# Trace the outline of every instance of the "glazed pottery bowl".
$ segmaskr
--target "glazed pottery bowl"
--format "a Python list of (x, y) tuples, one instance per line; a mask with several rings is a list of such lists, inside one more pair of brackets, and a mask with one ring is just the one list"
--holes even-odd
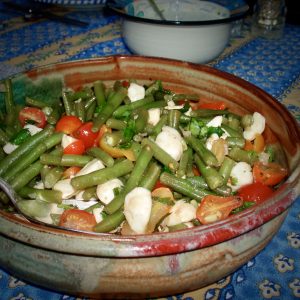
[(179, 1), (167, 0), (157, 0), (156, 3), (163, 16), (160, 16), (148, 0), (139, 0), (129, 4), (115, 11), (123, 17), (122, 33), (124, 41), (130, 50), (136, 54), (150, 56), (163, 57), (188, 61), (198, 63), (205, 63), (213, 59), (222, 53), (229, 41), (233, 21), (243, 17), (246, 11), (232, 15), (229, 9), (213, 2), (208, 1), (188, 0)]
[(84, 234), (30, 223), (0, 209), (0, 263), (2, 267), (18, 277), (40, 286), (71, 294), (97, 298), (123, 299), (162, 296), (194, 290), (214, 282), (233, 272), (264, 248), (276, 233), (284, 220), (292, 203), (299, 194), (300, 164), (300, 129), (293, 117), (280, 103), (262, 90), (243, 80), (231, 75), (206, 66), (166, 59), (136, 56), (113, 56), (98, 59), (69, 62), (50, 65), (15, 76), (12, 80), (13, 90), (16, 100), (21, 102), (28, 93), (37, 95), (46, 100), (61, 92), (62, 85), (77, 90), (99, 79), (110, 85), (116, 80), (135, 79), (142, 84), (158, 79), (162, 80), (165, 87), (178, 92), (197, 94), (211, 101), (218, 100), (226, 101), (230, 110), (240, 114), (257, 111), (264, 115), (267, 123), (282, 145), (290, 175), (274, 196), (263, 203), (252, 207), (223, 221), (174, 232), (132, 236), (120, 236), (112, 234)]

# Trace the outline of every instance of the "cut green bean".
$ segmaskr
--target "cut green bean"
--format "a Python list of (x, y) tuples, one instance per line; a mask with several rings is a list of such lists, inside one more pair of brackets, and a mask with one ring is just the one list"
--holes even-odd
[(179, 162), (179, 166), (177, 172), (177, 176), (180, 177), (186, 176), (186, 173), (189, 160), (189, 151), (188, 149), (184, 151)]
[(86, 121), (90, 121), (93, 120), (96, 109), (96, 101), (95, 101), (87, 108), (86, 113), (86, 117), (85, 115)]
[(194, 199), (198, 201), (201, 201), (204, 196), (208, 195), (213, 194), (211, 191), (207, 190), (201, 189), (192, 185), (185, 179), (179, 178), (173, 175), (166, 172), (165, 172), (161, 174), (160, 179), (161, 182), (169, 187), (170, 187), (175, 191), (192, 199)]
[(246, 162), (251, 165), (253, 165), (256, 160), (257, 162), (258, 158), (258, 154), (254, 151), (250, 151), (244, 150), (236, 147), (234, 148), (233, 148), (229, 151), (228, 156), (235, 161), (240, 162)]
[(54, 127), (50, 125), (48, 125), (41, 131), (34, 135), (30, 137), (20, 146), (11, 153), (4, 158), (0, 163), (0, 176), (4, 176), (3, 175), (17, 159), (25, 153), (31, 151), (43, 140), (44, 140), (50, 136), (53, 132), (54, 131)]
[(168, 121), (168, 115), (162, 115), (159, 121), (154, 127), (151, 133), (151, 136), (155, 137), (162, 131), (162, 127), (166, 125)]
[(96, 186), (95, 186), (85, 189), (82, 195), (83, 200), (91, 200), (89, 199), (95, 198), (97, 197), (96, 190), (97, 189)]
[(122, 208), (114, 213), (106, 217), (100, 222), (95, 226), (93, 230), (96, 232), (100, 232), (104, 233), (109, 232), (118, 227), (125, 219), (125, 218)]
[(151, 191), (154, 187), (161, 173), (162, 169), (160, 165), (153, 161), (152, 163), (151, 161), (141, 180), (139, 184), (140, 187), (143, 187)]
[(111, 116), (116, 109), (120, 106), (124, 99), (127, 95), (126, 90), (121, 89), (117, 92), (113, 92), (115, 93), (110, 97), (105, 105), (102, 110), (94, 120), (93, 122), (93, 126), (92, 131), (97, 132), (100, 128)]
[(226, 139), (227, 143), (230, 148), (234, 147), (243, 148), (245, 145), (245, 139), (240, 137), (227, 137)]
[(103, 106), (106, 102), (105, 91), (105, 87), (103, 82), (99, 80), (93, 83), (94, 91), (98, 107), (99, 106)]
[(85, 122), (85, 117), (86, 111), (85, 113), (84, 103), (82, 99), (79, 99), (74, 102), (75, 114), (82, 122)]
[(69, 99), (66, 91), (63, 91), (62, 94), (63, 105), (64, 105), (66, 115), (73, 115), (74, 113), (74, 106), (73, 102)]
[(48, 104), (40, 100), (31, 98), (30, 97), (26, 97), (25, 100), (25, 102), (27, 105), (39, 108), (44, 108), (48, 106)]
[(200, 109), (196, 110), (193, 110), (190, 114), (191, 117), (208, 117), (221, 115), (225, 115), (229, 113), (229, 111), (227, 110), (222, 110), (204, 109)]
[(221, 128), (227, 132), (228, 133), (230, 137), (243, 138), (243, 136), (242, 132), (241, 132), (237, 130), (232, 128), (225, 124), (222, 124)]
[(224, 185), (225, 184), (227, 183), (230, 176), (231, 171), (234, 165), (235, 165), (235, 161), (230, 158), (226, 156), (225, 155), (224, 162), (223, 160), (221, 167), (220, 165), (219, 174), (223, 177), (224, 181)]
[(64, 168), (63, 168), (59, 166), (58, 167), (54, 167), (52, 168), (44, 175), (43, 180), (43, 181), (45, 188), (51, 189), (62, 177), (63, 176)]
[(38, 189), (25, 186), (18, 191), (18, 193), (21, 197), (26, 198), (35, 199), (45, 201), (51, 203), (55, 203), (59, 204), (62, 203), (62, 192), (60, 191), (54, 190)]
[(153, 141), (149, 139), (143, 139), (142, 141), (142, 145), (149, 145), (153, 151), (154, 155), (154, 157), (164, 165), (174, 171), (178, 169), (179, 163), (175, 160), (165, 151), (160, 147)]
[(11, 181), (11, 183), (10, 183), (12, 187), (16, 192), (29, 183), (32, 179), (38, 175), (43, 167), (43, 164), (42, 164), (38, 161), (33, 164), (32, 164)]
[(109, 118), (106, 122), (106, 125), (110, 128), (117, 130), (121, 130), (125, 129), (126, 125), (126, 122), (124, 121), (113, 118)]
[(211, 151), (207, 149), (201, 141), (195, 137), (191, 135), (191, 136), (186, 138), (187, 142), (200, 157), (204, 163), (208, 166), (217, 166), (220, 164), (219, 163), (216, 157)]
[(115, 212), (123, 206), (124, 201), (126, 194), (130, 192), (133, 188), (137, 187), (139, 183), (141, 180), (142, 176), (146, 169), (153, 156), (153, 152), (150, 146), (148, 145), (144, 145), (140, 153), (129, 177), (125, 184), (125, 185), (123, 189), (120, 194), (115, 197), (105, 208), (105, 212), (111, 214)]
[(130, 112), (139, 108), (144, 107), (146, 104), (154, 101), (154, 99), (152, 95), (149, 95), (142, 99), (137, 101), (131, 102), (128, 104), (123, 105), (118, 107), (113, 113), (113, 115), (115, 118), (119, 118), (123, 116), (126, 112)]
[(197, 154), (194, 155), (195, 162), (201, 174), (205, 179), (210, 189), (214, 190), (218, 187), (222, 186), (224, 184), (224, 180), (223, 177), (219, 174), (217, 170), (212, 167), (206, 166), (205, 164)]
[(174, 128), (177, 129), (179, 128), (179, 125), (181, 113), (179, 110), (170, 110), (170, 111), (168, 115), (168, 124), (169, 126)]
[(77, 190), (82, 190), (86, 188), (101, 184), (111, 179), (113, 179), (127, 174), (131, 172), (133, 168), (133, 163), (126, 159), (118, 163), (115, 163), (112, 167), (108, 167), (85, 175), (79, 176), (72, 178), (71, 183), (73, 187)]
[(5, 92), (5, 106), (7, 115), (11, 115), (15, 114), (15, 105), (13, 97), (13, 92), (12, 81), (10, 78), (4, 80)]
[(101, 149), (97, 147), (92, 147), (87, 150), (87, 154), (99, 159), (100, 160), (104, 163), (105, 166), (110, 167), (114, 165), (114, 159), (108, 154)]
[(63, 133), (59, 132), (56, 132), (51, 136), (47, 139), (38, 144), (34, 149), (27, 152), (20, 156), (11, 166), (8, 171), (4, 173), (3, 177), (5, 180), (9, 181), (19, 173), (29, 166), (30, 164), (34, 162), (45, 152), (61, 142), (63, 134)]

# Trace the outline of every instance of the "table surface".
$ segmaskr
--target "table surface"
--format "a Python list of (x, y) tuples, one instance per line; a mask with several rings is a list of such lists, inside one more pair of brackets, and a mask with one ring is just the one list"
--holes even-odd
[[(0, 3), (0, 79), (22, 71), (43, 65), (57, 62), (118, 54), (131, 54), (123, 42), (121, 35), (121, 20), (116, 16), (104, 16), (100, 9), (70, 11), (67, 15), (90, 23), (87, 27), (72, 26), (44, 19), (24, 22), (22, 15), (2, 10), (4, 5)], [(205, 299), (209, 300), (222, 299), (300, 299), (300, 197), (291, 208), (283, 226), (267, 247), (233, 274), (209, 286), (193, 292), (167, 297), (163, 299)], [(227, 47), (220, 57), (209, 63), (212, 67), (231, 73), (248, 81), (260, 87), (284, 104), (300, 124), (300, 27), (286, 24), (283, 37), (277, 40), (269, 40), (253, 36), (250, 31), (251, 19), (243, 22), (242, 30), (235, 33)], [(37, 300), (80, 299), (75, 297), (43, 289), (29, 284), (0, 268), (0, 300), (12, 299)]]

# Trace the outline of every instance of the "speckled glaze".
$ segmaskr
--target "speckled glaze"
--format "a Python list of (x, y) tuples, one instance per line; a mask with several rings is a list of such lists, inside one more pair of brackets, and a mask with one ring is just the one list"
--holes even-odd
[(72, 294), (89, 296), (96, 298), (135, 298), (160, 296), (179, 293), (196, 289), (216, 281), (235, 270), (263, 249), (277, 231), (284, 220), (288, 209), (299, 194), (300, 184), (300, 128), (291, 115), (280, 103), (260, 89), (234, 76), (206, 66), (165, 59), (133, 56), (116, 56), (97, 59), (71, 62), (48, 66), (16, 76), (12, 82), (19, 102), (29, 92), (39, 92), (48, 87), (54, 95), (62, 85), (78, 89), (98, 79), (103, 80), (109, 84), (118, 79), (137, 79), (139, 83), (145, 83), (157, 79), (163, 80), (164, 86), (178, 92), (197, 93), (208, 99), (226, 101), (230, 109), (238, 113), (258, 111), (266, 117), (267, 123), (283, 146), (290, 172), (290, 176), (274, 197), (259, 205), (231, 217), (224, 221), (177, 232), (135, 236), (119, 236), (108, 234), (83, 234), (61, 230), (29, 223), (0, 210), (0, 264), (10, 272), (35, 284)]

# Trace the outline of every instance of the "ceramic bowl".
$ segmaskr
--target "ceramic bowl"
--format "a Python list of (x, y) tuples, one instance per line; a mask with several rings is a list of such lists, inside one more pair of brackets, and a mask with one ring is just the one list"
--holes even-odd
[(156, 2), (159, 9), (163, 14), (165, 21), (160, 17), (148, 0), (140, 0), (128, 4), (122, 8), (123, 10), (118, 9), (114, 10), (123, 17), (122, 33), (124, 41), (130, 50), (135, 54), (169, 58), (183, 60), (196, 63), (205, 63), (210, 61), (222, 53), (229, 41), (231, 32), (232, 21), (243, 17), (245, 12), (233, 15), (227, 8), (213, 2), (208, 1), (188, 0), (175, 1), (171, 0), (157, 0)]
[(277, 232), (285, 218), (291, 205), (299, 194), (300, 182), (300, 130), (296, 121), (280, 103), (262, 90), (243, 80), (207, 66), (159, 58), (135, 56), (114, 56), (96, 59), (62, 63), (47, 66), (18, 75), (13, 78), (13, 91), (17, 101), (22, 101), (27, 94), (47, 100), (60, 94), (62, 85), (78, 89), (99, 79), (111, 85), (115, 80), (134, 79), (146, 84), (155, 79), (161, 79), (165, 87), (178, 92), (197, 94), (211, 100), (221, 100), (226, 102), (232, 111), (239, 113), (258, 111), (266, 117), (267, 123), (282, 145), (290, 172), (289, 176), (282, 186), (272, 198), (239, 214), (234, 215), (224, 221), (174, 232), (132, 236), (119, 236), (112, 234), (84, 234), (56, 229), (27, 222), (0, 209), (0, 265), (19, 278), (40, 286), (65, 293), (96, 298), (126, 299), (172, 295), (197, 289), (219, 280), (237, 269), (263, 249)]

